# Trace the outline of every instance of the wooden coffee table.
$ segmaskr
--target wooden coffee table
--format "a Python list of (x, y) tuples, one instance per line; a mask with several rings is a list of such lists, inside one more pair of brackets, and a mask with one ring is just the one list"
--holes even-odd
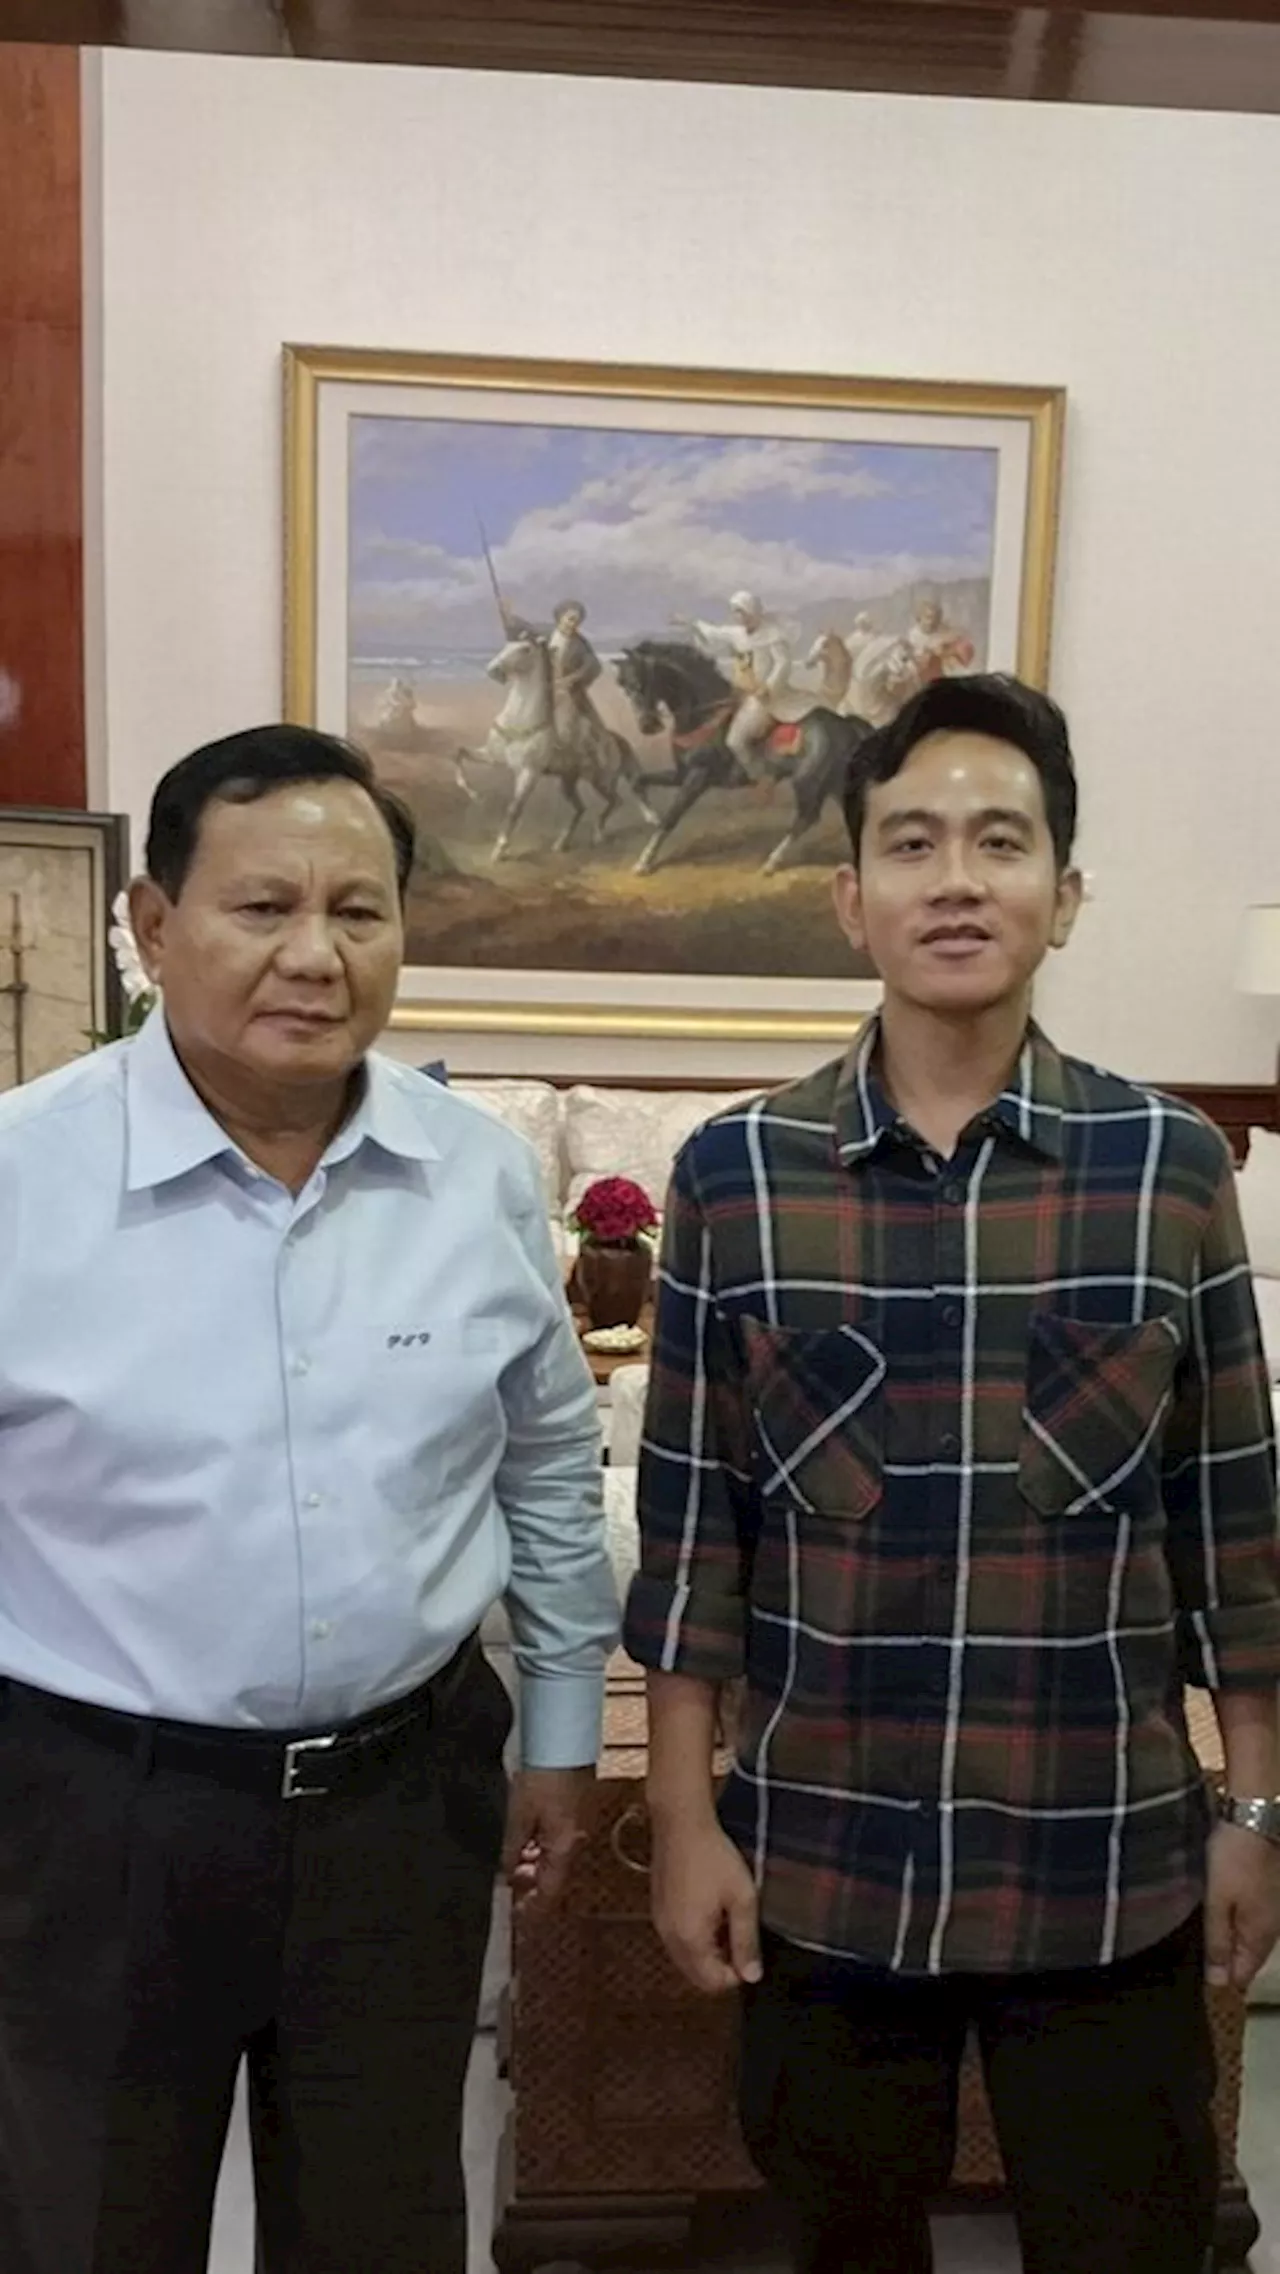
[[(653, 1305), (647, 1301), (637, 1323), (647, 1337), (644, 1344), (634, 1349), (620, 1352), (597, 1352), (583, 1347), (594, 1380), (598, 1388), (607, 1389), (613, 1374), (622, 1366), (649, 1363), (653, 1324)], [(590, 1329), (590, 1321), (585, 1311), (575, 1305), (573, 1317), (580, 1336)]]

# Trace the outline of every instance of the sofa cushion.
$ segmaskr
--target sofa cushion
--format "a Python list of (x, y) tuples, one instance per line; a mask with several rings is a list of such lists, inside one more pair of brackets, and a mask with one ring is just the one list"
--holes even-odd
[(749, 1090), (730, 1095), (720, 1092), (602, 1089), (583, 1084), (570, 1089), (564, 1101), (564, 1137), (569, 1179), (565, 1212), (570, 1215), (584, 1191), (596, 1178), (617, 1175), (630, 1177), (644, 1188), (658, 1212), (662, 1211), (674, 1156), (692, 1131), (712, 1115), (759, 1093)]
[(610, 1412), (610, 1462), (622, 1467), (634, 1467), (638, 1464), (650, 1370), (648, 1363), (618, 1365), (611, 1374), (609, 1386)]
[(1272, 1384), (1280, 1383), (1280, 1278), (1265, 1278), (1255, 1274), (1253, 1286), (1268, 1374)]
[(625, 1607), (628, 1592), (639, 1562), (639, 1537), (636, 1507), (637, 1491), (637, 1470), (630, 1466), (616, 1466), (611, 1463), (603, 1472), (603, 1491), (607, 1547), (620, 1606)]
[(557, 1219), (562, 1211), (562, 1173), (559, 1096), (552, 1085), (535, 1080), (494, 1078), (476, 1079), (455, 1078), (451, 1084), (453, 1094), (474, 1103), (515, 1130), (531, 1144), (537, 1156), (549, 1213)]

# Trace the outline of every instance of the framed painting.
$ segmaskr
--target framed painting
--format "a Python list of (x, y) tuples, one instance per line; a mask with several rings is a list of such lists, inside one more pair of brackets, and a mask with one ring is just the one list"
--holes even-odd
[(111, 903), (128, 882), (128, 823), (123, 816), (0, 805), (0, 1092), (59, 1067), (103, 1039), (122, 1033), (123, 1001), (118, 972), (108, 945)]
[(854, 962), (831, 917), (830, 873), (845, 853), (840, 791), (852, 751), (918, 687), (939, 674), (998, 667), (1043, 684), (1048, 663), (1064, 395), (1059, 389), (565, 365), (293, 346), (286, 349), (286, 716), (356, 739), (414, 810), (421, 848), (407, 903), (409, 956), (395, 1023), (447, 1030), (803, 1041), (837, 1039), (877, 995), (872, 972)]

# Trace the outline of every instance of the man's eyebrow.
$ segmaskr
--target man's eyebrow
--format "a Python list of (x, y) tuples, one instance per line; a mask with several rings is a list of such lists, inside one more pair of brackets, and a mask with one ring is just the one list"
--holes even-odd
[[(246, 870), (228, 881), (227, 890), (234, 894), (249, 892), (267, 892), (284, 896), (295, 895), (299, 889), (299, 879), (263, 868), (259, 870)], [(353, 890), (388, 896), (386, 882), (373, 871), (353, 870), (343, 877), (334, 889), (338, 897)]]
[(881, 834), (885, 833), (908, 824), (916, 824), (935, 825), (939, 819), (938, 815), (923, 807), (894, 809), (879, 819), (878, 828)]
[(984, 808), (975, 818), (975, 825), (982, 827), (998, 824), (1015, 829), (1029, 836), (1034, 833), (1034, 822), (1032, 817), (1021, 809), (998, 806)]
[[(1012, 827), (1029, 836), (1033, 833), (1034, 825), (1032, 818), (1020, 809), (993, 806), (985, 808), (970, 818), (970, 827), (984, 828), (996, 823)], [(907, 825), (938, 826), (942, 818), (937, 811), (922, 807), (896, 809), (881, 817), (877, 824), (879, 833), (884, 834)]]

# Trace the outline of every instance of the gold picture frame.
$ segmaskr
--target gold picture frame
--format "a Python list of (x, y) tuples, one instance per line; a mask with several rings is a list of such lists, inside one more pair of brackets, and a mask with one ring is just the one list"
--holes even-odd
[(59, 808), (0, 806), (0, 1093), (57, 1069), (99, 1041), (115, 1040), (124, 1032), (125, 1000), (108, 936), (112, 905), (129, 880), (127, 817)]
[[(823, 465), (890, 464), (917, 450), (920, 463), (986, 473), (990, 548), (981, 662), (1044, 686), (1048, 678), (1066, 394), (1060, 387), (699, 370), (290, 345), (284, 349), (285, 410), (284, 707), (287, 719), (365, 738), (353, 713), (364, 644), (394, 648), (369, 600), (370, 635), (355, 614), (368, 597), (401, 589), (388, 579), (360, 578), (359, 442), (391, 438), (403, 453), (449, 443), (510, 447), (522, 428), (558, 449), (670, 449), (697, 466), (717, 453), (772, 452), (771, 468), (821, 452)], [(877, 992), (869, 977), (741, 975), (726, 960), (715, 970), (591, 969), (591, 961), (536, 969), (516, 952), (506, 964), (409, 961), (392, 1024), (425, 1032), (645, 1038), (675, 1041), (831, 1043), (843, 1039)], [(434, 602), (476, 636), (472, 594), (482, 555), (506, 618), (499, 578), (517, 574), (522, 523), (498, 529), (491, 550), (479, 514), (470, 557), (439, 542), (432, 496), (415, 470), (397, 499), (383, 551), (445, 561)], [(816, 524), (811, 472), (804, 471), (793, 513), (798, 539)], [(550, 572), (514, 598), (544, 616), (552, 601)], [(785, 477), (768, 500), (775, 528), (787, 525)], [(980, 586), (976, 577), (949, 584), (931, 573), (919, 582), (946, 592)], [(557, 587), (581, 582), (570, 541)], [(440, 489), (442, 519), (458, 523), (457, 500)], [(850, 554), (848, 610), (859, 557)]]

